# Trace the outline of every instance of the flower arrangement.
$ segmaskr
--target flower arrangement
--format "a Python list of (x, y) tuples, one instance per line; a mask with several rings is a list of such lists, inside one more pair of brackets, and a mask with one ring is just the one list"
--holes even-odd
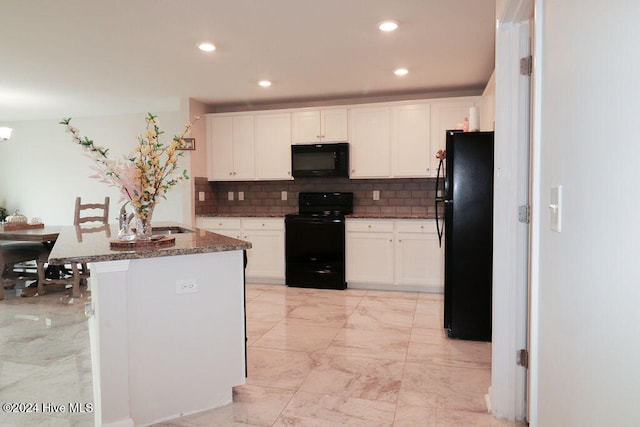
[(109, 157), (109, 149), (95, 144), (93, 140), (81, 136), (78, 129), (70, 124), (71, 118), (64, 119), (59, 123), (66, 126), (66, 131), (72, 134), (72, 140), (82, 146), (90, 158), (96, 162), (93, 168), (97, 174), (89, 176), (111, 185), (119, 187), (122, 194), (121, 200), (128, 200), (131, 204), (140, 226), (146, 231), (147, 226), (150, 222), (154, 207), (160, 197), (166, 198), (165, 193), (180, 181), (189, 178), (186, 170), (179, 171), (178, 160), (183, 154), (177, 150), (185, 144), (183, 139), (200, 116), (196, 116), (193, 122), (186, 123), (182, 132), (174, 136), (171, 142), (167, 145), (160, 142), (159, 138), (164, 132), (160, 130), (155, 115), (148, 113), (146, 120), (146, 134), (137, 136), (138, 144), (130, 156), (114, 160)]

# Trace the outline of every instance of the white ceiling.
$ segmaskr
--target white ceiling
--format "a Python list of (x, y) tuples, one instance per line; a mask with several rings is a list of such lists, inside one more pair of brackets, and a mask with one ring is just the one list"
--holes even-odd
[[(2, 0), (3, 23), (0, 27), (0, 121), (67, 117), (178, 109), (180, 99), (191, 97), (214, 106), (246, 105), (326, 99), (353, 98), (419, 93), (480, 91), (487, 84), (494, 67), (495, 0), (120, 0), (114, 1), (60, 0), (56, 1)], [(377, 31), (377, 23), (385, 19), (400, 21), (400, 28), (391, 35)], [(196, 49), (196, 43), (210, 39), (218, 48), (214, 53), (206, 54)], [(398, 67), (408, 67), (409, 75), (397, 78), (392, 71)], [(274, 84), (265, 90), (256, 84), (260, 79), (270, 79)]]

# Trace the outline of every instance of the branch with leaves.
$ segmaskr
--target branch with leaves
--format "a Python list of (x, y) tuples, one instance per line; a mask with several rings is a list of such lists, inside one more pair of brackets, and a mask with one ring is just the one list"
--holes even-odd
[(59, 123), (66, 126), (66, 131), (72, 134), (72, 140), (83, 147), (87, 154), (96, 164), (94, 169), (97, 173), (91, 177), (120, 188), (124, 200), (129, 200), (140, 219), (146, 219), (159, 197), (166, 198), (165, 193), (180, 181), (189, 178), (186, 170), (178, 171), (178, 158), (184, 154), (177, 150), (185, 145), (184, 139), (199, 116), (195, 116), (193, 122), (186, 123), (182, 132), (174, 136), (171, 142), (167, 145), (161, 143), (159, 138), (164, 132), (160, 130), (155, 115), (148, 113), (146, 120), (146, 133), (137, 137), (138, 143), (132, 155), (116, 160), (110, 159), (108, 148), (96, 145), (94, 141), (85, 136), (81, 136), (79, 130), (71, 125), (71, 118), (64, 119)]

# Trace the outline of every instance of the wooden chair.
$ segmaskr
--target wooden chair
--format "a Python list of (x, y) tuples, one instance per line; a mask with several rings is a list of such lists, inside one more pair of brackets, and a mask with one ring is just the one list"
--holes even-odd
[[(109, 207), (110, 197), (105, 197), (104, 203), (92, 203), (82, 204), (81, 197), (77, 197), (75, 202), (74, 223), (79, 240), (82, 241), (82, 234), (88, 232), (108, 230), (108, 223)], [(72, 290), (72, 297), (76, 298), (80, 296), (80, 285), (86, 285), (90, 274), (86, 263), (73, 263), (69, 266), (65, 266), (60, 273), (61, 277), (54, 278), (46, 277), (46, 273), (45, 262), (38, 262), (38, 294), (43, 295), (45, 292), (44, 285), (62, 284), (66, 286), (70, 286)], [(83, 227), (83, 224), (96, 223), (96, 227)], [(99, 213), (91, 212), (86, 211), (99, 210)]]
[(4, 291), (5, 287), (11, 287), (28, 279), (38, 279), (37, 272), (29, 272), (23, 268), (19, 269), (14, 267), (19, 264), (33, 261), (37, 263), (42, 262), (46, 262), (49, 252), (47, 248), (40, 243), (30, 242), (13, 242), (9, 243), (4, 243), (0, 244), (0, 300), (4, 299)]
[[(99, 223), (103, 226), (108, 224), (109, 207), (110, 199), (109, 197), (105, 197), (104, 203), (82, 204), (81, 197), (76, 197), (74, 217), (74, 225), (78, 226), (88, 222)], [(102, 210), (100, 214), (96, 215), (82, 216), (90, 210)]]

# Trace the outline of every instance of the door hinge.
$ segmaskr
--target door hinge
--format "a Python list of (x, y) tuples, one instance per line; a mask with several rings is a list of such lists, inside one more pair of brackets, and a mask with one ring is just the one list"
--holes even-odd
[(528, 360), (529, 359), (528, 350), (524, 349), (520, 349), (518, 353), (518, 359), (517, 364), (527, 369), (529, 365)]
[(530, 221), (530, 205), (526, 204), (527, 205), (522, 205), (518, 207), (518, 218), (519, 222), (528, 224)]
[(526, 76), (531, 76), (532, 72), (532, 56), (526, 56), (528, 57), (521, 58), (520, 61), (520, 74)]

